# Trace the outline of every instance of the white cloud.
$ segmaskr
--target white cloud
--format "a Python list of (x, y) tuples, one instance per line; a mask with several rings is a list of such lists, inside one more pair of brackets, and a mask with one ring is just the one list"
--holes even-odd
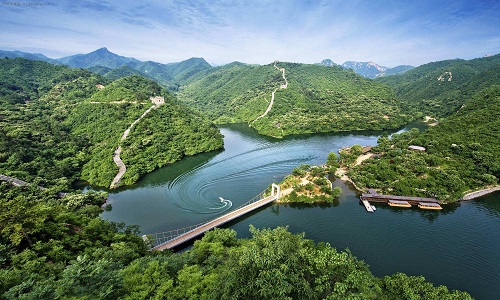
[(47, 50), (42, 53), (86, 53), (106, 45), (114, 53), (140, 59), (167, 62), (179, 61), (194, 56), (203, 57), (208, 61), (219, 64), (236, 60), (251, 63), (267, 64), (275, 59), (297, 62), (315, 63), (329, 57), (339, 64), (347, 60), (367, 61), (371, 60), (383, 65), (411, 64), (416, 65), (435, 60), (499, 52), (499, 35), (500, 17), (494, 12), (500, 10), (500, 4), (483, 5), (466, 1), (408, 1), (388, 2), (356, 0), (352, 1), (242, 0), (235, 1), (223, 0), (201, 1), (175, 0), (169, 1), (125, 1), (121, 2), (89, 1), (84, 4), (67, 1), (35, 9), (3, 9), (0, 24), (3, 30), (0, 42), (0, 48), (20, 47)]

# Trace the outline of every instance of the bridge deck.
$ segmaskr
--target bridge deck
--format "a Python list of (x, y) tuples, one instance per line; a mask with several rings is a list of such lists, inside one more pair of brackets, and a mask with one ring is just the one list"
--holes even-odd
[(239, 217), (247, 213), (265, 205), (272, 202), (276, 200), (276, 196), (269, 196), (265, 198), (230, 212), (222, 216), (202, 225), (172, 239), (155, 247), (152, 249), (161, 251), (167, 249), (171, 249), (184, 243), (196, 237), (201, 235), (207, 231), (223, 224)]

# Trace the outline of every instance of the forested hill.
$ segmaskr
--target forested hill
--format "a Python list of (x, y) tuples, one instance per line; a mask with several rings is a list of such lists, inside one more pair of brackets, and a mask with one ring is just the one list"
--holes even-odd
[[(386, 193), (409, 196), (435, 197), (442, 200), (451, 202), (459, 199), (467, 192), (498, 184), (500, 176), (500, 131), (500, 85), (494, 85), (484, 88), (471, 96), (455, 114), (451, 115), (443, 122), (421, 133), (413, 130), (399, 135), (394, 135), (391, 140), (386, 137), (380, 137), (378, 145), (374, 149), (382, 154), (381, 158), (367, 161), (350, 172), (350, 176), (359, 187), (377, 188)], [(425, 146), (426, 152), (418, 152), (407, 149), (411, 145)]]
[[(16, 58), (0, 60), (0, 158), (0, 172), (30, 182), (39, 177), (48, 180), (45, 184), (51, 185), (63, 179), (68, 184), (80, 178), (96, 185), (108, 187), (119, 169), (111, 159), (115, 150), (120, 143), (123, 149), (121, 158), (128, 167), (122, 181), (123, 185), (134, 183), (140, 176), (166, 164), (176, 161), (184, 156), (222, 148), (222, 137), (216, 127), (204, 117), (179, 102), (155, 82), (140, 76), (129, 76), (113, 82), (84, 70), (52, 65), (47, 63)], [(165, 104), (154, 109), (132, 128), (127, 140), (119, 141), (125, 130), (149, 108), (153, 105), (149, 97), (164, 97)]]
[(498, 72), (500, 64), (500, 54), (497, 55), (469, 60), (455, 59), (429, 63), (410, 70), (403, 74), (379, 78), (376, 81), (387, 84), (393, 88), (397, 95), (403, 102), (406, 110), (417, 116), (429, 115), (435, 117), (441, 117), (446, 116), (458, 110), (463, 103), (482, 87), (494, 84), (500, 84), (500, 72)]
[(262, 134), (278, 137), (292, 134), (355, 130), (396, 128), (404, 123), (408, 118), (400, 109), (400, 104), (393, 92), (386, 86), (360, 76), (349, 70), (344, 70), (338, 67), (289, 63), (277, 63), (277, 67), (285, 69), (285, 75), (288, 81), (288, 88), (276, 90), (274, 103), (268, 114), (254, 122), (261, 115), (265, 112), (271, 99), (271, 93), (283, 84), (282, 72), (276, 69), (272, 64), (262, 66), (234, 63), (200, 73), (186, 86), (179, 91), (178, 96), (181, 101), (207, 114), (213, 120), (218, 123), (248, 122)]
[[(90, 72), (79, 69), (74, 69), (63, 66), (58, 66), (44, 62), (25, 59), (23, 58), (6, 58), (0, 60), (0, 103), (20, 104), (38, 99), (52, 89), (56, 84), (73, 80), (82, 77), (88, 78), (89, 81), (96, 81), (97, 76), (90, 73)], [(107, 82), (104, 78), (100, 78), (102, 84)]]
[(126, 57), (110, 52), (107, 48), (103, 47), (87, 54), (79, 54), (61, 58), (56, 61), (72, 67), (82, 68), (86, 68), (103, 76), (110, 79), (116, 79), (135, 74), (141, 75), (152, 79), (163, 85), (176, 89), (178, 85), (198, 72), (212, 67), (202, 58), (191, 58), (181, 62), (165, 64), (151, 61), (140, 61), (134, 58)]
[(207, 70), (213, 67), (202, 58), (191, 58), (184, 61), (164, 64), (152, 61), (141, 61), (134, 58), (122, 56), (109, 51), (106, 46), (86, 54), (78, 54), (56, 59), (51, 59), (41, 54), (16, 51), (6, 51), (0, 50), (0, 58), (15, 58), (19, 57), (31, 60), (50, 62), (55, 65), (66, 65), (75, 68), (84, 68), (110, 79), (114, 80), (132, 75), (140, 75), (154, 80), (165, 87), (175, 90), (188, 79), (199, 72)]

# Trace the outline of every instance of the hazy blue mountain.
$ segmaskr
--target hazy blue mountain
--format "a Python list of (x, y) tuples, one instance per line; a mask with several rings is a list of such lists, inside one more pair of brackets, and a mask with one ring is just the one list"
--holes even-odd
[(414, 68), (416, 68), (415, 67), (408, 65), (402, 65), (391, 68), (390, 68), (386, 70), (384, 75), (382, 76), (387, 76), (401, 74), (406, 72)]
[(111, 52), (105, 47), (103, 47), (87, 54), (78, 54), (61, 58), (57, 60), (63, 64), (73, 67), (80, 68), (88, 68), (94, 66), (102, 66), (114, 69), (133, 62), (139, 62), (139, 60), (132, 58), (121, 56)]
[(329, 66), (337, 66), (339, 65), (335, 63), (330, 59), (326, 59), (322, 60), (319, 64), (318, 62), (318, 65)]
[(183, 81), (200, 71), (207, 69), (212, 68), (203, 58), (193, 58), (180, 62), (165, 64), (152, 61), (140, 61), (134, 58), (126, 57), (110, 52), (107, 48), (103, 47), (87, 54), (79, 54), (57, 59), (61, 63), (72, 67), (85, 68), (111, 79), (115, 79), (135, 74), (145, 76), (153, 79), (165, 86), (171, 86)]
[(413, 68), (412, 66), (404, 65), (398, 66), (393, 68), (389, 68), (384, 66), (381, 66), (376, 63), (372, 62), (366, 62), (346, 61), (341, 66), (346, 69), (351, 69), (355, 72), (367, 78), (376, 78), (381, 77), (403, 73)]
[(31, 60), (35, 60), (48, 62), (56, 65), (60, 65), (60, 63), (56, 60), (47, 57), (42, 54), (38, 53), (30, 53), (14, 50), (16, 51), (8, 51), (0, 50), (0, 58), (14, 58), (19, 57)]

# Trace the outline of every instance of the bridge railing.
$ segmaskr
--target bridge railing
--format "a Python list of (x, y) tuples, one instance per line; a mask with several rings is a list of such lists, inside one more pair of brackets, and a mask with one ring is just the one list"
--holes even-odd
[[(148, 234), (142, 236), (143, 240), (152, 248), (160, 245), (177, 238), (196, 228), (211, 222), (221, 217), (219, 216), (211, 219), (210, 220), (193, 225), (189, 226), (164, 232)], [(231, 211), (234, 211), (253, 203), (262, 199), (263, 199), (266, 191), (263, 191), (246, 202)]]

